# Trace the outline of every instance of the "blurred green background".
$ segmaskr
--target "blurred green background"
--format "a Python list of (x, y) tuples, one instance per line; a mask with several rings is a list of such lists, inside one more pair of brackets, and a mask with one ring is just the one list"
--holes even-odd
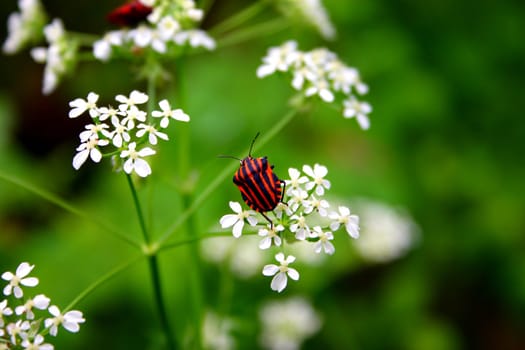
[[(525, 122), (523, 117), (525, 41), (524, 3), (520, 1), (351, 1), (325, 0), (325, 4), (339, 33), (334, 42), (324, 42), (312, 33), (295, 30), (188, 58), (183, 65), (184, 108), (191, 117), (191, 164), (198, 174), (197, 193), (230, 161), (216, 158), (217, 154), (241, 155), (257, 131), (265, 132), (285, 114), (292, 91), (287, 80), (271, 77), (259, 81), (254, 73), (268, 47), (295, 37), (304, 51), (323, 45), (336, 52), (344, 62), (359, 69), (371, 92), (365, 97), (373, 106), (370, 131), (361, 131), (353, 120), (344, 120), (339, 113), (319, 103), (309, 115), (300, 115), (258, 153), (269, 156), (278, 175), (286, 177), (286, 168), (318, 163), (328, 166), (333, 195), (346, 200), (365, 197), (406, 208), (420, 228), (420, 241), (405, 257), (385, 265), (362, 262), (343, 238), (336, 241), (337, 253), (321, 268), (303, 267), (300, 281), (289, 286), (282, 296), (274, 294), (263, 276), (232, 282), (230, 313), (244, 325), (235, 331), (240, 348), (254, 348), (257, 337), (257, 309), (263, 301), (305, 294), (323, 316), (323, 330), (304, 344), (306, 349), (525, 349)], [(111, 222), (133, 237), (140, 237), (124, 175), (112, 173), (108, 162), (96, 166), (88, 162), (77, 172), (71, 167), (71, 161), (84, 121), (67, 119), (69, 101), (95, 90), (109, 104), (115, 95), (146, 87), (119, 64), (82, 63), (73, 77), (67, 78), (53, 95), (44, 97), (40, 94), (42, 70), (26, 53), (0, 58), (0, 169), (59, 195), (97, 217)], [(17, 186), (0, 180), (0, 271), (13, 270), (21, 261), (31, 261), (41, 282), (37, 289), (63, 307), (95, 280), (134, 254), (133, 250), (87, 220), (81, 220)], [(57, 349), (153, 349), (158, 346), (159, 328), (146, 266), (142, 261), (102, 286), (79, 305), (88, 321), (77, 335), (62, 333), (55, 342)], [(154, 230), (161, 232), (180, 212), (176, 142), (163, 144), (153, 164), (154, 174), (142, 190)], [(61, 17), (67, 29), (98, 34), (110, 28), (103, 16), (121, 1), (45, 1), (44, 5), (51, 17)], [(185, 323), (188, 293), (185, 261), (188, 249), (172, 249), (160, 256), (169, 311), (178, 327)], [(228, 200), (241, 200), (229, 178), (196, 214), (199, 231), (216, 230), (218, 218), (229, 211)], [(203, 262), (206, 307), (217, 308), (224, 271), (219, 275), (216, 267)], [(209, 28), (248, 3), (244, 1), (216, 1), (203, 26)], [(15, 0), (0, 4), (0, 18), (3, 23), (16, 7)], [(1, 39), (6, 36), (5, 25), (1, 25)]]

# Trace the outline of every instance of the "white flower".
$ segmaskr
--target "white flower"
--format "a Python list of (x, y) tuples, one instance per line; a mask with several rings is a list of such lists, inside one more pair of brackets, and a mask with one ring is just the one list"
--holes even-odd
[(140, 177), (145, 177), (151, 174), (151, 169), (148, 163), (142, 158), (148, 156), (152, 155), (156, 153), (152, 148), (146, 147), (140, 150), (141, 151), (136, 151), (136, 142), (129, 143), (128, 150), (122, 151), (120, 157), (123, 158), (128, 158), (124, 163), (123, 168), (126, 173), (131, 174), (134, 170)]
[(98, 59), (102, 61), (107, 61), (111, 57), (112, 51), (112, 46), (122, 46), (124, 39), (124, 32), (120, 30), (111, 31), (106, 33), (102, 39), (97, 41), (93, 45), (93, 55)]
[(8, 301), (6, 300), (8, 299), (4, 299), (1, 303), (0, 301), (0, 330), (3, 326), (4, 328), (4, 321), (3, 316), (9, 316), (13, 314), (13, 313), (12, 309), (7, 306)]
[(111, 119), (112, 124), (114, 128), (114, 129), (109, 136), (110, 140), (111, 139), (114, 146), (119, 148), (123, 145), (123, 141), (128, 142), (131, 140), (130, 136), (128, 132), (128, 127), (125, 125), (121, 123), (120, 119), (116, 116), (112, 116)]
[(79, 98), (69, 102), (69, 106), (73, 108), (69, 111), (69, 118), (76, 118), (81, 115), (86, 111), (89, 110), (89, 115), (90, 113), (91, 118), (96, 118), (98, 115), (97, 105), (96, 104), (98, 100), (99, 95), (91, 91), (88, 95), (86, 100)]
[(56, 18), (49, 24), (44, 28), (44, 34), (48, 43), (55, 43), (61, 39), (62, 39), (65, 33), (64, 27), (62, 22), (60, 18)]
[(171, 16), (166, 16), (161, 19), (157, 25), (157, 29), (160, 37), (165, 41), (166, 41), (173, 38), (174, 34), (180, 29), (180, 24)]
[(290, 208), (291, 212), (296, 212), (301, 205), (303, 206), (307, 204), (305, 202), (308, 197), (308, 192), (301, 188), (297, 188), (289, 191), (288, 194), (289, 198), (288, 203), (288, 207)]
[(13, 54), (19, 51), (32, 41), (39, 38), (42, 34), (42, 29), (45, 22), (45, 15), (40, 1), (36, 0), (19, 0), (18, 4), (20, 11), (9, 15), (7, 23), (8, 36), (3, 45), (3, 51), (7, 54)]
[(35, 316), (32, 310), (34, 308), (41, 310), (46, 310), (49, 305), (50, 299), (41, 293), (33, 298), (27, 299), (24, 305), (17, 306), (15, 309), (15, 313), (18, 315), (25, 313), (28, 320), (33, 320)]
[(261, 228), (258, 233), (259, 236), (264, 237), (259, 244), (259, 248), (263, 250), (270, 248), (272, 244), (272, 239), (275, 246), (281, 246), (282, 242), (278, 232), (284, 231), (284, 226), (279, 224), (270, 229), (266, 228)]
[(186, 114), (184, 113), (182, 109), (178, 109), (172, 110), (170, 105), (168, 101), (165, 99), (161, 101), (160, 100), (159, 105), (162, 111), (153, 111), (152, 116), (156, 118), (162, 118), (160, 124), (161, 128), (166, 128), (169, 124), (170, 119), (178, 120), (179, 121), (188, 122), (191, 118)]
[(162, 132), (158, 131), (157, 130), (154, 126), (142, 123), (138, 125), (139, 130), (137, 131), (136, 136), (140, 138), (141, 137), (148, 133), (148, 140), (150, 144), (155, 145), (157, 144), (157, 137), (158, 137), (164, 140), (168, 140), (168, 135)]
[(285, 2), (282, 9), (287, 16), (293, 16), (293, 19), (297, 20), (297, 17), (302, 18), (306, 23), (308, 25), (312, 27), (318, 31), (324, 39), (332, 39), (336, 36), (336, 32), (335, 28), (331, 22), (325, 7), (323, 5), (320, 0), (290, 0)]
[(307, 300), (301, 297), (294, 297), (287, 300), (282, 300), (266, 302), (261, 308), (259, 313), (259, 317), (262, 324), (262, 332), (260, 338), (261, 344), (265, 349), (278, 350), (291, 350), (300, 349), (303, 341), (318, 332), (321, 328), (321, 317)]
[(234, 237), (237, 238), (241, 236), (244, 225), (245, 219), (251, 226), (255, 226), (257, 224), (257, 220), (254, 212), (250, 211), (244, 211), (241, 206), (240, 203), (231, 201), (229, 203), (230, 208), (234, 211), (235, 214), (229, 214), (222, 216), (220, 220), (220, 224), (223, 229), (234, 226), (232, 232)]
[(115, 98), (116, 101), (121, 103), (118, 108), (122, 111), (128, 110), (129, 107), (140, 104), (143, 104), (147, 102), (149, 98), (146, 94), (136, 90), (135, 90), (130, 93), (129, 97), (127, 97), (121, 94), (117, 95)]
[(100, 121), (104, 121), (111, 118), (118, 116), (125, 116), (127, 112), (120, 111), (115, 109), (111, 107), (104, 107), (106, 106), (98, 108), (99, 117), (98, 115), (99, 122)]
[(137, 106), (133, 105), (126, 110), (126, 115), (124, 119), (122, 120), (122, 124), (127, 124), (127, 127), (129, 130), (134, 128), (135, 126), (135, 121), (144, 122), (146, 121), (147, 113), (141, 110), (137, 108)]
[(42, 343), (44, 342), (44, 338), (41, 334), (37, 334), (33, 340), (32, 342), (28, 339), (24, 339), (21, 344), (24, 349), (33, 350), (53, 350), (54, 346), (50, 344), (46, 343)]
[(266, 276), (274, 276), (271, 282), (271, 289), (275, 291), (280, 292), (286, 288), (287, 284), (287, 278), (289, 277), (294, 280), (299, 280), (299, 275), (298, 271), (293, 268), (287, 266), (295, 261), (295, 257), (291, 255), (285, 258), (285, 255), (282, 253), (278, 253), (275, 257), (280, 264), (279, 266), (274, 264), (269, 264), (264, 266), (262, 273)]
[(303, 165), (303, 172), (314, 180), (309, 182), (306, 185), (306, 189), (309, 191), (315, 187), (315, 193), (320, 196), (324, 195), (324, 190), (330, 188), (330, 182), (323, 178), (327, 175), (328, 171), (326, 167), (315, 163), (313, 170), (309, 165)]
[(314, 251), (319, 254), (323, 249), (326, 254), (332, 255), (335, 253), (335, 249), (334, 245), (330, 242), (334, 237), (332, 232), (328, 231), (324, 232), (320, 226), (314, 226), (311, 233), (311, 237), (320, 239), (314, 244)]
[(306, 176), (301, 176), (301, 172), (298, 170), (294, 168), (289, 168), (288, 172), (290, 177), (290, 179), (286, 181), (286, 185), (287, 191), (291, 191), (290, 190), (299, 188), (309, 180)]
[(47, 60), (47, 48), (43, 47), (36, 47), (32, 49), (31, 48), (30, 54), (34, 61), (38, 63), (45, 63)]
[(26, 262), (22, 262), (17, 268), (15, 274), (11, 272), (4, 272), (1, 276), (3, 280), (9, 281), (9, 283), (3, 290), (4, 295), (8, 296), (13, 293), (16, 298), (19, 298), (23, 297), (23, 291), (20, 286), (33, 287), (39, 284), (38, 278), (34, 277), (25, 277), (30, 273), (34, 267), (34, 265), (31, 265)]
[(370, 126), (370, 122), (368, 116), (372, 111), (371, 105), (366, 102), (360, 102), (353, 96), (351, 96), (343, 102), (344, 106), (343, 116), (346, 118), (353, 118), (355, 117), (358, 123), (363, 130), (367, 130)]
[(359, 217), (355, 215), (351, 215), (349, 208), (342, 206), (338, 207), (339, 212), (334, 212), (329, 214), (329, 218), (334, 221), (330, 225), (330, 229), (334, 231), (338, 230), (341, 225), (345, 226), (347, 233), (353, 238), (359, 238)]
[(102, 155), (97, 146), (105, 146), (109, 144), (109, 141), (104, 139), (98, 139), (97, 137), (93, 137), (80, 144), (77, 148), (78, 153), (74, 156), (72, 164), (75, 169), (77, 170), (84, 164), (88, 157), (90, 157), (92, 161), (96, 163), (100, 162)]
[(326, 102), (330, 103), (334, 101), (335, 97), (333, 93), (330, 89), (330, 85), (327, 81), (323, 79), (318, 79), (320, 80), (315, 81), (310, 87), (305, 90), (305, 95), (308, 96), (317, 95), (323, 100)]
[(306, 222), (306, 218), (302, 214), (298, 214), (300, 215), (295, 214), (290, 217), (290, 225), (289, 227), (291, 232), (295, 234), (295, 238), (298, 240), (304, 240), (308, 237), (310, 236), (310, 229)]
[(136, 46), (143, 48), (149, 45), (153, 39), (153, 30), (149, 27), (143, 24), (142, 24), (137, 27), (133, 29), (128, 32), (128, 37), (133, 41)]
[(81, 142), (85, 142), (93, 138), (98, 138), (100, 133), (104, 136), (109, 138), (110, 137), (110, 133), (106, 130), (104, 130), (110, 127), (108, 125), (104, 123), (99, 123), (101, 124), (89, 124), (85, 126), (86, 130), (82, 131), (79, 135)]
[(56, 336), (58, 330), (58, 326), (62, 325), (67, 331), (74, 333), (78, 332), (80, 327), (79, 324), (86, 322), (81, 311), (74, 310), (66, 312), (65, 314), (62, 314), (57, 306), (51, 305), (48, 310), (50, 314), (55, 317), (51, 318), (45, 319), (44, 324), (46, 328), (49, 328), (49, 332), (52, 336)]
[(15, 322), (17, 323), (9, 323), (6, 328), (8, 336), (9, 335), (10, 335), (10, 339), (12, 344), (17, 344), (18, 342), (18, 337), (23, 337), (27, 335), (26, 331), (27, 331), (31, 328), (31, 324), (26, 320), (19, 320)]
[(263, 64), (258, 67), (256, 75), (260, 78), (273, 74), (277, 71), (284, 72), (288, 70), (296, 61), (299, 56), (297, 49), (297, 41), (289, 41), (278, 47), (273, 47), (269, 49), (267, 55), (263, 59)]
[(189, 43), (191, 47), (197, 48), (198, 47), (203, 47), (209, 50), (213, 50), (217, 47), (214, 39), (208, 35), (205, 31), (197, 29), (192, 30), (187, 30), (181, 31), (177, 33), (173, 36), (173, 40), (176, 44), (180, 45), (184, 45), (185, 43)]
[(313, 212), (314, 210), (318, 212), (320, 216), (324, 217), (328, 215), (327, 208), (329, 208), (329, 202), (323, 199), (317, 199), (313, 194), (309, 199), (304, 202), (305, 209), (304, 212), (305, 214), (309, 214)]

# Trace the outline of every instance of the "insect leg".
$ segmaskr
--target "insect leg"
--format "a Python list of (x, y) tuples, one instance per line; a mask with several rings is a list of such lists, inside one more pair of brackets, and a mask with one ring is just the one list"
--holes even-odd
[(271, 230), (273, 230), (273, 222), (267, 215), (262, 212), (259, 213), (269, 222), (271, 226), (270, 227)]

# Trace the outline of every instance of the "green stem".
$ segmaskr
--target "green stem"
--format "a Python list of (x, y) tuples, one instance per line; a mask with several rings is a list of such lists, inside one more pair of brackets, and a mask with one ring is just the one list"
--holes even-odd
[[(223, 231), (219, 232), (209, 233), (197, 235), (191, 237), (178, 240), (164, 245), (159, 248), (159, 252), (162, 251), (176, 248), (182, 246), (197, 242), (201, 240), (210, 238), (219, 237), (227, 237), (232, 235), (232, 233), (228, 231)], [(253, 233), (256, 234), (256, 232)], [(244, 236), (244, 231), (243, 234)]]
[(77, 208), (58, 196), (44, 189), (38, 187), (25, 181), (10, 175), (0, 170), (0, 178), (4, 180), (20, 187), (52, 203), (70, 213), (95, 224), (114, 236), (119, 239), (139, 249), (141, 244), (137, 242), (108, 224)]
[(130, 174), (126, 174), (127, 181), (131, 191), (139, 222), (143, 236), (146, 245), (149, 245), (150, 241), (150, 238), (147, 230), (143, 213), (135, 186), (134, 187), (133, 181)]
[(216, 37), (241, 25), (257, 15), (259, 13), (265, 8), (266, 4), (264, 1), (258, 1), (253, 4), (232, 16), (210, 29), (209, 34)]
[(132, 180), (131, 175), (127, 174), (127, 179), (132, 195), (140, 225), (146, 246), (143, 251), (148, 255), (148, 263), (150, 270), (153, 285), (154, 297), (161, 322), (161, 326), (163, 329), (167, 343), (167, 348), (170, 350), (174, 350), (176, 347), (172, 335), (172, 329), (166, 312), (166, 308), (162, 292), (162, 288), (158, 260), (158, 252), (157, 245), (151, 246), (150, 243), (150, 238), (148, 233), (139, 199), (134, 185)]
[[(203, 288), (201, 278), (201, 267), (199, 257), (200, 253), (199, 252), (198, 240), (194, 239), (189, 244), (188, 250), (189, 256), (189, 262), (188, 266), (191, 292), (191, 299), (192, 303), (195, 339), (194, 344), (194, 348), (199, 349), (203, 349), (202, 342), (203, 296)], [(190, 215), (186, 221), (186, 225), (185, 226), (188, 237), (193, 238), (198, 237), (194, 216)], [(191, 196), (188, 194), (183, 194), (183, 204), (184, 208), (188, 208), (191, 203)]]
[(112, 278), (112, 277), (126, 269), (136, 262), (145, 257), (142, 254), (120, 265), (107, 273), (101, 277), (89, 286), (76, 297), (62, 312), (65, 312), (71, 309), (90, 294), (96, 289), (103, 284)]
[(171, 350), (175, 350), (176, 346), (172, 334), (172, 328), (170, 324), (166, 309), (162, 292), (162, 287), (161, 283), (160, 274), (157, 255), (150, 255), (148, 258), (148, 262), (150, 269), (154, 290), (154, 296), (156, 301), (162, 327), (164, 331), (167, 343), (167, 349)]
[[(207, 200), (210, 195), (218, 188), (220, 184), (230, 176), (238, 165), (232, 162), (232, 163), (226, 166), (224, 170), (215, 177), (212, 181), (177, 218), (169, 228), (163, 234), (158, 241), (159, 246), (162, 246), (195, 211), (203, 202)], [(284, 117), (274, 124), (272, 128), (262, 136), (256, 145), (256, 148), (262, 147), (268, 142), (290, 122), (297, 113), (297, 109), (291, 109)], [(246, 149), (243, 154), (246, 155), (250, 150)]]
[(233, 32), (223, 38), (218, 40), (217, 48), (221, 48), (232, 45), (235, 45), (245, 41), (254, 39), (260, 37), (267, 36), (276, 33), (289, 27), (289, 22), (282, 18), (277, 18), (279, 19), (272, 20), (252, 26), (248, 28)]

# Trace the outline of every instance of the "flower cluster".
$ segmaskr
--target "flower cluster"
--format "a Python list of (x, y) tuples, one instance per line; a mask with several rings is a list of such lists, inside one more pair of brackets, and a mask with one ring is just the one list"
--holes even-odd
[(286, 349), (300, 349), (302, 344), (305, 340), (318, 332), (321, 328), (322, 323), (320, 315), (318, 313), (307, 300), (301, 297), (294, 297), (287, 300), (271, 301), (264, 304), (261, 308), (259, 316), (262, 326), (262, 332), (260, 337), (260, 341), (264, 348), (277, 350)]
[(69, 118), (76, 118), (87, 112), (94, 122), (85, 126), (85, 130), (80, 133), (80, 144), (77, 148), (77, 153), (73, 159), (73, 167), (78, 170), (88, 158), (97, 163), (101, 161), (103, 154), (100, 149), (107, 147), (113, 147), (105, 154), (112, 155), (113, 162), (117, 170), (123, 169), (128, 174), (134, 172), (141, 177), (145, 177), (151, 174), (151, 168), (144, 158), (157, 153), (150, 146), (142, 147), (145, 142), (155, 146), (159, 139), (168, 140), (168, 135), (161, 131), (167, 128), (171, 120), (187, 122), (191, 119), (180, 109), (173, 110), (168, 100), (159, 101), (160, 110), (154, 110), (149, 117), (148, 113), (140, 109), (139, 106), (146, 103), (150, 97), (144, 93), (134, 90), (129, 96), (118, 95), (114, 98), (118, 103), (118, 108), (97, 106), (99, 96), (94, 92), (89, 93), (86, 100), (78, 98), (70, 102), (71, 109), (69, 113)]
[(323, 38), (328, 39), (333, 39), (336, 34), (336, 30), (330, 20), (327, 12), (320, 0), (276, 0), (274, 3), (280, 11), (292, 21), (298, 21), (312, 27), (320, 33)]
[(212, 51), (216, 45), (214, 40), (203, 30), (195, 29), (196, 24), (203, 18), (203, 11), (196, 8), (194, 0), (139, 0), (142, 4), (152, 8), (152, 12), (147, 17), (146, 21), (135, 28), (124, 28), (107, 32), (102, 39), (95, 42), (93, 46), (93, 54), (98, 60), (106, 61), (113, 57), (134, 55), (140, 50), (149, 48), (158, 53), (163, 54), (177, 53), (177, 49), (188, 44), (193, 48), (202, 47)]
[[(283, 197), (283, 201), (274, 210), (275, 217), (272, 223), (267, 223), (258, 228), (258, 235), (262, 238), (259, 243), (259, 249), (266, 250), (273, 246), (280, 247), (286, 242), (306, 242), (310, 244), (311, 252), (317, 254), (324, 253), (330, 255), (334, 254), (335, 248), (332, 242), (334, 238), (334, 232), (343, 229), (353, 238), (357, 238), (359, 234), (359, 218), (351, 213), (349, 208), (340, 205), (335, 211), (323, 197), (330, 186), (330, 182), (325, 178), (328, 172), (327, 168), (316, 163), (313, 167), (308, 165), (303, 166), (302, 171), (291, 167), (288, 172), (290, 178), (286, 180), (286, 190)], [(288, 266), (297, 259), (292, 255), (286, 256), (280, 251), (275, 257), (279, 265), (271, 264), (264, 266), (263, 275), (272, 276), (271, 289), (280, 292), (286, 288), (288, 277), (298, 281), (299, 273), (294, 269)], [(243, 210), (241, 205), (237, 202), (230, 202), (230, 206), (234, 213), (225, 215), (220, 218), (220, 224), (222, 228), (232, 228), (234, 237), (240, 237), (246, 225), (255, 226), (259, 223), (259, 218), (257, 213), (251, 210)]]
[(32, 42), (38, 40), (42, 37), (42, 30), (44, 27), (46, 21), (46, 17), (42, 6), (39, 0), (18, 0), (18, 6), (21, 12), (15, 12), (10, 15), (7, 22), (8, 36), (3, 45), (3, 52), (7, 54), (15, 54)]
[(17, 268), (15, 272), (4, 272), (0, 277), (9, 283), (3, 289), (3, 294), (6, 298), (0, 302), (0, 349), (23, 349), (50, 350), (54, 349), (53, 345), (45, 342), (44, 335), (56, 336), (60, 326), (70, 332), (75, 333), (79, 331), (79, 324), (86, 322), (81, 311), (74, 310), (63, 312), (55, 305), (51, 305), (51, 299), (42, 294), (23, 300), (24, 294), (24, 287), (35, 287), (39, 282), (38, 278), (28, 276), (35, 266), (23, 261)]
[(362, 129), (368, 129), (370, 125), (368, 115), (372, 110), (370, 104), (358, 100), (355, 94), (363, 95), (368, 92), (368, 86), (362, 82), (357, 69), (346, 65), (338, 59), (336, 54), (324, 48), (319, 48), (306, 52), (298, 50), (296, 41), (288, 41), (278, 47), (269, 48), (267, 55), (263, 58), (263, 64), (257, 68), (257, 77), (262, 78), (277, 72), (289, 72), (292, 77), (292, 87), (301, 92), (306, 97), (317, 96), (322, 100), (328, 103), (337, 103), (341, 105), (343, 110), (342, 114), (346, 118), (356, 118)]
[(36, 47), (31, 50), (31, 54), (34, 60), (39, 63), (45, 63), (42, 93), (49, 94), (54, 91), (62, 77), (69, 72), (73, 70), (76, 60), (78, 45), (75, 41), (67, 36), (61, 19), (54, 19), (51, 23), (45, 26), (44, 31), (45, 38), (49, 45), (48, 47)]

